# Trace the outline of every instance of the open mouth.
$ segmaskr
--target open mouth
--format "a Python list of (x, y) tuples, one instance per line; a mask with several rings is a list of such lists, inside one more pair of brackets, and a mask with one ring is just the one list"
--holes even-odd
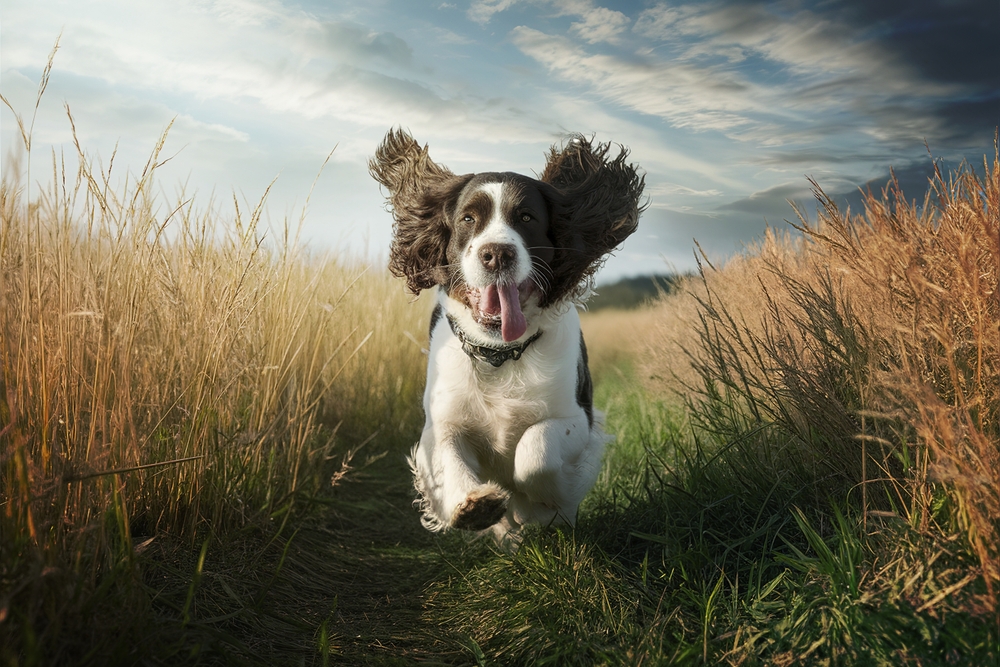
[(519, 284), (511, 283), (491, 284), (483, 288), (470, 288), (468, 296), (477, 322), (483, 327), (494, 331), (498, 329), (504, 342), (512, 342), (524, 335), (527, 325), (522, 309), (523, 303), (535, 288), (530, 279)]

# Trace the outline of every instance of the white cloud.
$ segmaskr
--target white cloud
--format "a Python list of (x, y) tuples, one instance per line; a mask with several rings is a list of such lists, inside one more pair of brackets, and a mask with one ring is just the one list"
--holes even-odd
[[(247, 144), (251, 138), (246, 132), (226, 124), (200, 120), (189, 113), (179, 113), (162, 103), (143, 100), (131, 95), (126, 95), (78, 77), (68, 77), (57, 72), (50, 81), (49, 88), (39, 108), (35, 129), (35, 142), (43, 144), (67, 144), (72, 141), (71, 126), (65, 110), (66, 105), (75, 119), (78, 138), (84, 146), (107, 139), (113, 144), (124, 132), (130, 137), (142, 137), (148, 145), (172, 122), (171, 135), (174, 144), (225, 143)], [(15, 70), (4, 71), (4, 95), (28, 124), (35, 103), (38, 84)]]
[(571, 29), (577, 34), (591, 44), (602, 42), (615, 43), (627, 27), (630, 21), (626, 15), (620, 12), (597, 6), (582, 13), (583, 20), (572, 24)]
[(873, 39), (868, 39), (857, 27), (841, 23), (806, 9), (788, 9), (779, 5), (714, 3), (671, 6), (660, 4), (643, 11), (637, 19), (634, 30), (639, 35), (675, 46), (679, 50), (676, 56), (685, 59), (721, 57), (736, 63), (751, 54), (762, 57), (792, 74), (803, 77), (799, 84), (835, 81), (842, 77), (851, 77), (850, 82), (860, 82), (865, 92), (880, 91), (884, 94), (897, 93), (943, 96), (955, 92), (955, 87), (930, 84), (919, 79), (907, 64), (902, 62)]
[(194, 6), (195, 11), (201, 10), (208, 14), (215, 14), (226, 24), (234, 26), (252, 26), (261, 27), (282, 19), (283, 11), (281, 4), (272, 0), (210, 0)]
[[(460, 87), (452, 94), (429, 70), (416, 67), (411, 45), (395, 34), (344, 21), (325, 21), (275, 2), (244, 0), (209, 2), (182, 0), (168, 5), (152, 3), (138, 6), (124, 0), (104, 4), (102, 12), (81, 10), (72, 2), (44, 4), (48, 23), (55, 26), (61, 13), (72, 17), (64, 33), (56, 70), (102, 79), (111, 86), (130, 89), (137, 95), (169, 96), (257, 106), (260, 113), (283, 117), (294, 123), (327, 119), (350, 128), (369, 128), (380, 131), (398, 123), (448, 137), (502, 137), (502, 141), (544, 141), (549, 136), (535, 109), (520, 107), (518, 102)], [(35, 35), (31, 50), (22, 39), (10, 49), (5, 39), (4, 66), (11, 68), (38, 67), (39, 42), (55, 37)], [(5, 30), (16, 30), (22, 25), (36, 29), (44, 20), (26, 2), (5, 11)], [(114, 20), (115, 15), (129, 17), (128, 26)]]
[[(765, 147), (815, 142), (817, 136), (867, 135), (878, 142), (912, 143), (914, 138), (940, 136), (944, 130), (933, 110), (933, 101), (946, 102), (960, 91), (960, 86), (928, 82), (873, 39), (851, 27), (808, 10), (771, 5), (693, 4), (679, 5), (660, 4), (640, 12), (633, 27), (635, 47), (631, 56), (586, 48), (563, 36), (520, 25), (510, 33), (514, 44), (560, 79), (586, 88), (607, 102), (667, 120), (673, 127), (722, 132), (728, 138)], [(619, 32), (629, 21), (601, 20), (591, 0), (555, 0), (560, 13), (595, 17), (572, 25), (570, 31), (590, 42), (620, 42)], [(763, 64), (752, 68), (743, 65), (752, 56)]]
[[(384, 252), (390, 228), (377, 187), (364, 166), (386, 130), (393, 125), (407, 127), (438, 156), (457, 162), (451, 166), (468, 171), (501, 167), (525, 171), (540, 164), (541, 149), (553, 140), (558, 124), (539, 98), (506, 99), (503, 88), (476, 80), (448, 79), (432, 70), (407, 40), (429, 34), (421, 52), (449, 53), (440, 46), (462, 40), (441, 38), (444, 31), (395, 33), (331, 15), (319, 17), (271, 1), (135, 3), (119, 0), (84, 6), (67, 0), (9, 1), (3, 5), (3, 90), (19, 110), (31, 112), (39, 72), (61, 26), (65, 26), (50, 88), (42, 107), (35, 134), (40, 165), (51, 147), (73, 152), (62, 100), (71, 104), (83, 148), (106, 161), (116, 151), (116, 171), (141, 168), (161, 131), (176, 117), (163, 155), (177, 155), (161, 172), (161, 183), (168, 189), (187, 181), (189, 192), (245, 192), (252, 201), (279, 175), (268, 206), (282, 215), (301, 202), (327, 152), (338, 145), (328, 172), (338, 179), (313, 197), (311, 237), (363, 249), (371, 238), (371, 253)], [(4, 109), (1, 140), (5, 151), (17, 143), (16, 126)]]
[(430, 25), (427, 29), (432, 36), (434, 42), (440, 44), (466, 45), (475, 43), (473, 39), (459, 34), (453, 31), (437, 26)]
[[(653, 206), (658, 196), (649, 188), (660, 179), (668, 179), (703, 188), (708, 184), (734, 192), (745, 192), (748, 188), (727, 169), (733, 164), (738, 145), (731, 142), (710, 152), (693, 152), (675, 144), (671, 135), (658, 126), (646, 124), (622, 114), (596, 100), (567, 93), (553, 93), (547, 99), (547, 104), (566, 132), (573, 131), (595, 136), (598, 141), (610, 141), (622, 144), (631, 149), (630, 159), (638, 163), (647, 175), (647, 195), (654, 196)], [(529, 161), (528, 166), (541, 167)], [(565, 131), (559, 138), (566, 136)]]
[(315, 57), (329, 57), (338, 62), (362, 65), (374, 61), (405, 67), (410, 65), (412, 58), (412, 48), (402, 39), (391, 33), (375, 31), (359, 24), (343, 21), (303, 21), (299, 30), (312, 36), (312, 43), (316, 49), (311, 55)]
[(851, 36), (855, 31), (805, 10), (788, 13), (758, 5), (732, 4), (657, 6), (643, 11), (636, 23), (636, 31), (649, 38), (670, 41), (682, 36), (688, 41), (697, 40), (698, 50), (690, 55), (709, 54), (713, 47), (735, 47), (745, 52), (749, 50), (797, 71), (849, 71), (876, 66), (885, 56), (870, 44), (852, 41)]
[(663, 182), (651, 187), (646, 187), (646, 194), (652, 196), (663, 195), (667, 196), (674, 195), (679, 195), (699, 197), (716, 197), (722, 194), (721, 190), (712, 189), (701, 190), (685, 186), (677, 183)]
[(473, 21), (482, 24), (488, 23), (495, 14), (506, 10), (520, 1), (518, 0), (475, 0), (471, 5), (467, 13), (468, 18)]
[[(528, 0), (537, 5), (548, 5), (555, 10), (554, 16), (568, 16), (580, 18), (571, 24), (570, 28), (573, 33), (592, 44), (604, 42), (613, 44), (618, 42), (621, 35), (631, 23), (631, 19), (622, 12), (596, 5), (592, 0)], [(486, 24), (497, 14), (506, 10), (524, 0), (474, 0), (467, 13), (468, 18), (477, 23)]]
[(664, 63), (655, 61), (627, 60), (607, 54), (589, 54), (565, 38), (546, 34), (520, 25), (510, 33), (514, 43), (521, 51), (535, 59), (554, 73), (571, 82), (589, 86), (604, 99), (639, 112), (668, 119), (675, 127), (688, 127), (698, 130), (719, 130), (739, 137), (738, 130), (748, 131), (763, 126), (763, 121), (753, 118), (753, 114), (772, 113), (772, 107), (764, 103), (761, 88), (728, 72), (713, 70), (685, 63)]
[(683, 34), (682, 30), (673, 29), (681, 20), (692, 13), (692, 9), (659, 4), (640, 13), (633, 30), (643, 36), (655, 39), (667, 39), (674, 34)]

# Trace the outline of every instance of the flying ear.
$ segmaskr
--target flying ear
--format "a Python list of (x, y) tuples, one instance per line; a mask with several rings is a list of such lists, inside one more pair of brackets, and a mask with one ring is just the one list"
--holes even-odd
[(369, 164), (370, 174), (388, 190), (387, 203), (391, 208), (394, 219), (394, 234), (390, 252), (389, 269), (396, 276), (405, 278), (409, 290), (414, 294), (447, 281), (446, 264), (446, 250), (451, 236), (447, 220), (460, 192), (472, 175), (457, 176), (445, 167), (429, 159), (427, 146), (422, 147), (407, 133), (400, 128), (388, 132)]
[(546, 304), (567, 297), (578, 298), (586, 292), (595, 273), (600, 267), (606, 254), (621, 244), (636, 230), (639, 216), (647, 204), (639, 204), (645, 182), (636, 165), (627, 163), (629, 150), (621, 145), (616, 156), (610, 158), (611, 143), (596, 144), (582, 135), (576, 135), (561, 149), (551, 148), (540, 180), (553, 186), (561, 195), (553, 217), (552, 234), (556, 251), (552, 262), (553, 276), (551, 288), (546, 295)]

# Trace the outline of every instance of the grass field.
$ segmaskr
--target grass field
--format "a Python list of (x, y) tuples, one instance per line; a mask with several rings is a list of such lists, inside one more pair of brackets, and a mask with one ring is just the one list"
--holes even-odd
[(882, 196), (869, 196), (862, 215), (843, 213), (819, 191), (820, 219), (801, 223), (799, 240), (770, 236), (722, 268), (704, 264), (702, 274), (649, 310), (627, 314), (602, 312), (583, 320), (594, 346), (599, 405), (608, 411), (608, 430), (618, 436), (602, 476), (572, 533), (537, 531), (513, 558), (499, 555), (432, 589), (430, 610), (482, 664), (993, 665), (1000, 659), (998, 601), (1000, 538), (1000, 398), (995, 374), (1000, 365), (1000, 305), (997, 295), (1000, 260), (1000, 163), (994, 158), (977, 177), (971, 168), (938, 177), (921, 205), (908, 201), (893, 183)]
[(598, 404), (615, 439), (574, 531), (532, 529), (515, 555), (461, 534), (433, 535), (420, 528), (403, 456), (419, 432), (428, 303), (411, 301), (381, 268), (309, 253), (295, 241), (296, 220), (268, 232), (263, 208), (155, 196), (157, 150), (139, 173), (101, 171), (79, 146), (79, 171), (58, 155), (45, 164), (56, 184), (43, 192), (30, 187), (37, 154), (5, 170), (0, 200), (0, 658), (7, 665), (592, 664), (627, 665), (995, 665), (1000, 658), (1000, 328), (1000, 160), (940, 177), (918, 206), (894, 189), (868, 199), (863, 213), (842, 213), (818, 191), (822, 212), (795, 239), (770, 236), (721, 267), (705, 266), (649, 308), (584, 314)]

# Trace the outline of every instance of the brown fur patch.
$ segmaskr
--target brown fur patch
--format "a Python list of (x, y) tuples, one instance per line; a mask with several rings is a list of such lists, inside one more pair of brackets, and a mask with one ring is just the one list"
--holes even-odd
[(369, 164), (370, 174), (389, 191), (388, 199), (394, 218), (394, 233), (390, 254), (389, 269), (396, 276), (405, 278), (409, 290), (416, 294), (437, 284), (447, 284), (446, 251), (451, 232), (448, 222), (449, 210), (464, 185), (471, 179), (473, 175), (457, 176), (445, 167), (429, 159), (427, 146), (422, 147), (405, 131), (397, 129), (388, 133)]
[(605, 255), (625, 241), (637, 228), (639, 216), (648, 204), (640, 204), (645, 178), (639, 174), (636, 166), (627, 162), (629, 150), (619, 145), (618, 156), (609, 157), (611, 143), (595, 144), (582, 135), (576, 135), (560, 150), (552, 146), (540, 180), (555, 187), (562, 195), (558, 211), (552, 216), (560, 221), (553, 225), (553, 244), (556, 250), (551, 264), (553, 271), (550, 288), (540, 306), (544, 307), (566, 297), (577, 298), (586, 292)]
[(451, 524), (453, 528), (476, 531), (483, 530), (490, 527), (500, 521), (506, 512), (509, 494), (492, 485), (487, 485), (470, 493), (464, 502), (459, 505), (453, 516)]

